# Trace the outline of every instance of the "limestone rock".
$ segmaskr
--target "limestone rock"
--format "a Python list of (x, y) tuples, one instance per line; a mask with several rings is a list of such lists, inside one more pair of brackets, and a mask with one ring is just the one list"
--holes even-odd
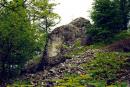
[(75, 19), (71, 22), (70, 23), (70, 24), (74, 25), (79, 28), (86, 27), (88, 25), (90, 25), (90, 21), (84, 18), (80, 17)]
[(86, 37), (85, 32), (86, 32), (86, 28), (87, 24), (89, 26), (91, 25), (89, 20), (88, 20), (84, 18), (80, 17), (81, 18), (78, 18), (69, 23), (69, 24), (61, 26), (56, 28), (49, 34), (49, 38), (47, 50), (46, 51), (47, 55), (46, 55), (42, 58), (46, 58), (46, 62), (47, 61), (49, 65), (53, 65), (61, 62), (65, 60), (64, 56), (63, 56), (67, 51), (68, 53), (68, 49), (64, 47), (64, 45), (69, 46), (67, 47), (72, 46), (77, 39), (80, 39), (82, 43), (83, 39), (87, 38)]

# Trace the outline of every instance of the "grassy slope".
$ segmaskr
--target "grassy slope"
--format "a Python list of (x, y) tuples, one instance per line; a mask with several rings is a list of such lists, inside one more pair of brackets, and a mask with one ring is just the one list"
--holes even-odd
[[(108, 73), (104, 73), (103, 71), (111, 71), (112, 77), (111, 77), (112, 79), (113, 75), (116, 75), (117, 68), (112, 68), (115, 67), (119, 67), (120, 69), (120, 63), (122, 65), (124, 63), (124, 59), (121, 63), (117, 61), (117, 62), (113, 60), (119, 57), (120, 56), (125, 59), (127, 57), (124, 57), (130, 54), (124, 53), (120, 54), (122, 55), (116, 55), (120, 53), (97, 53), (96, 57), (95, 59), (97, 60), (93, 60), (89, 63), (89, 67), (91, 70), (87, 70), (88, 68), (88, 63), (86, 64), (82, 64), (82, 65), (86, 71), (87, 73), (88, 74), (78, 74), (72, 73), (74, 74), (65, 73), (64, 78), (62, 79), (53, 79), (53, 81), (56, 81), (59, 85), (55, 87), (85, 87), (85, 85), (93, 85), (97, 87), (126, 87), (126, 83), (123, 83), (125, 82), (119, 84), (118, 82), (112, 83), (111, 85), (107, 86), (106, 85), (106, 80), (109, 78), (99, 78), (103, 75)], [(70, 53), (65, 55), (66, 56), (68, 56), (70, 58), (84, 53), (86, 50), (91, 49), (96, 49), (101, 48), (105, 46), (105, 44), (99, 43), (93, 44), (95, 45), (86, 46), (82, 46), (81, 47), (80, 42), (78, 42), (78, 41), (74, 44), (73, 49)], [(123, 39), (129, 37), (130, 37), (130, 33), (129, 33), (125, 31), (117, 35), (113, 38), (112, 42), (115, 42), (121, 39)], [(95, 67), (94, 66), (98, 63), (102, 65), (101, 66), (103, 69), (104, 66), (108, 67), (110, 66), (106, 66), (106, 63), (111, 64), (115, 63), (119, 64), (119, 65), (113, 65), (109, 68), (107, 70), (101, 69), (100, 68), (99, 69), (100, 65)], [(22, 83), (16, 82), (13, 84), (23, 85), (27, 85), (29, 84), (28, 81), (24, 81), (26, 82), (20, 82)], [(94, 73), (97, 73), (95, 72), (100, 72), (100, 75), (96, 74), (95, 77), (91, 75)], [(109, 60), (105, 60), (106, 57)], [(113, 55), (113, 56), (110, 55), (114, 54)], [(24, 87), (26, 86), (21, 86)], [(104, 60), (103, 58), (104, 56)], [(114, 71), (115, 73), (113, 73)], [(10, 85), (9, 87), (11, 87)], [(103, 62), (105, 63), (102, 63)], [(94, 70), (93, 68), (94, 67)], [(88, 72), (89, 71), (89, 74)], [(109, 76), (109, 73), (108, 74)]]

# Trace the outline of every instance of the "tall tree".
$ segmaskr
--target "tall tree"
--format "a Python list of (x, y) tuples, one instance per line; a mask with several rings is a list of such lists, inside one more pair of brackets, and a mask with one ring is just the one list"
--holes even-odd
[(121, 24), (122, 26), (122, 21), (119, 9), (119, 0), (113, 0), (115, 1), (111, 0), (95, 0), (95, 3), (94, 4), (92, 13), (91, 18), (93, 19), (94, 23), (97, 27), (108, 29), (110, 31), (115, 32), (120, 31), (121, 27), (122, 28)]
[(126, 4), (126, 0), (120, 0), (120, 5), (121, 15), (123, 23), (122, 22), (123, 26), (123, 29), (127, 29), (127, 20), (128, 22), (127, 17)]
[(123, 23), (122, 22), (123, 26), (123, 29), (127, 30), (125, 29), (127, 29), (127, 25), (129, 20), (130, 8), (130, 0), (120, 0), (120, 9), (122, 21)]
[[(117, 33), (127, 29), (127, 25), (129, 20), (130, 12), (130, 0), (93, 0), (95, 1), (93, 5), (93, 9), (91, 13), (91, 17), (94, 23), (94, 27), (91, 28), (87, 33), (87, 34), (91, 34), (92, 35), (94, 40), (99, 41), (104, 41), (104, 39), (106, 40), (111, 38)], [(106, 42), (108, 42), (107, 40)]]
[[(53, 12), (53, 10), (54, 6), (58, 5), (54, 3), (50, 3), (50, 0), (34, 0), (33, 2), (29, 2), (33, 5), (29, 6), (30, 16), (31, 20), (33, 20), (33, 23), (38, 23), (38, 25), (43, 29), (41, 30), (45, 31), (46, 35), (46, 40), (45, 40), (46, 42), (44, 46), (44, 49), (43, 56), (46, 55), (46, 52), (48, 44), (49, 33), (51, 29), (51, 27), (52, 27), (59, 23), (60, 21), (60, 17), (57, 13)], [(38, 69), (43, 69), (43, 66), (46, 65), (47, 65), (46, 59), (43, 57), (38, 67)]]
[[(0, 3), (0, 46), (0, 56), (1, 58), (0, 63), (2, 68), (0, 68), (2, 72), (1, 71), (1, 76), (4, 76), (5, 72), (17, 70), (16, 69), (20, 70), (28, 59), (31, 58), (39, 52), (41, 53), (41, 50), (46, 50), (47, 44), (48, 42), (49, 30), (58, 23), (60, 18), (59, 15), (53, 12), (53, 7), (57, 5), (48, 1), (50, 0), (10, 0), (12, 1), (5, 0), (1, 0)], [(45, 59), (43, 58), (39, 65), (45, 65)], [(40, 48), (44, 46), (44, 48)], [(46, 37), (43, 36), (47, 35), (46, 36)], [(44, 39), (45, 37), (46, 39), (46, 40)], [(45, 44), (42, 43), (45, 42)], [(55, 21), (58, 20), (57, 22)]]
[(18, 74), (22, 68), (23, 68), (25, 63), (31, 58), (33, 58), (33, 56), (37, 54), (39, 47), (39, 43), (41, 43), (41, 37), (38, 36), (42, 34), (38, 33), (36, 28), (34, 28), (30, 20), (29, 21), (27, 10), (25, 6), (24, 5), (25, 2), (22, 0), (13, 0), (9, 2), (8, 0), (3, 0), (3, 3), (1, 0), (0, 16), (0, 77), (1, 75), (0, 80), (4, 79), (6, 77), (15, 76), (16, 72)]

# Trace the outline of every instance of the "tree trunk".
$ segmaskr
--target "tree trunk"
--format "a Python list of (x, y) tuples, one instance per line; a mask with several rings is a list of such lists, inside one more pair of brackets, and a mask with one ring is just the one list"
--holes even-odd
[(46, 16), (45, 21), (45, 26), (46, 38), (46, 42), (44, 47), (43, 56), (42, 54), (42, 59), (38, 65), (38, 66), (37, 70), (41, 70), (45, 69), (45, 68), (48, 64), (47, 60), (48, 60), (46, 56), (47, 56), (47, 50), (49, 39), (48, 26), (48, 21)]

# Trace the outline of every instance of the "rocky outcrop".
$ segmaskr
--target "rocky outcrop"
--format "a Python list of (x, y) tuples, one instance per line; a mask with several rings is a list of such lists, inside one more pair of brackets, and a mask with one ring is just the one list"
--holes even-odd
[(63, 55), (68, 51), (66, 50), (68, 49), (64, 48), (64, 45), (69, 46), (67, 47), (72, 46), (77, 39), (80, 39), (82, 43), (85, 43), (86, 35), (85, 36), (86, 28), (86, 27), (91, 25), (89, 20), (88, 20), (84, 18), (80, 17), (81, 18), (78, 18), (69, 23), (69, 24), (58, 27), (51, 32), (49, 36), (49, 39), (47, 48), (46, 53), (48, 53), (44, 56), (43, 56), (49, 65), (53, 65), (60, 62), (65, 60), (64, 56)]
[[(58, 83), (58, 79), (66, 79), (65, 73), (80, 75), (85, 75), (87, 74), (86, 69), (87, 68), (83, 68), (85, 67), (81, 65), (84, 64), (88, 63), (91, 59), (93, 59), (97, 52), (101, 51), (97, 49), (91, 50), (93, 49), (89, 49), (89, 50), (83, 52), (82, 54), (73, 56), (71, 59), (66, 59), (66, 61), (62, 63), (55, 65), (57, 66), (51, 67), (48, 69), (42, 70), (44, 71), (36, 72), (35, 74), (33, 73), (34, 74), (30, 73), (24, 74), (22, 78), (17, 80), (22, 82), (23, 80), (26, 81), (24, 80), (30, 81), (31, 85), (36, 85), (33, 87), (39, 87), (37, 86), (42, 84), (39, 82), (44, 82), (43, 87), (52, 87), (59, 86), (61, 85), (59, 81)], [(46, 86), (46, 85), (48, 82), (49, 81), (50, 83), (51, 81), (54, 86)], [(91, 86), (86, 86), (89, 87)], [(84, 87), (86, 87), (85, 85)]]

